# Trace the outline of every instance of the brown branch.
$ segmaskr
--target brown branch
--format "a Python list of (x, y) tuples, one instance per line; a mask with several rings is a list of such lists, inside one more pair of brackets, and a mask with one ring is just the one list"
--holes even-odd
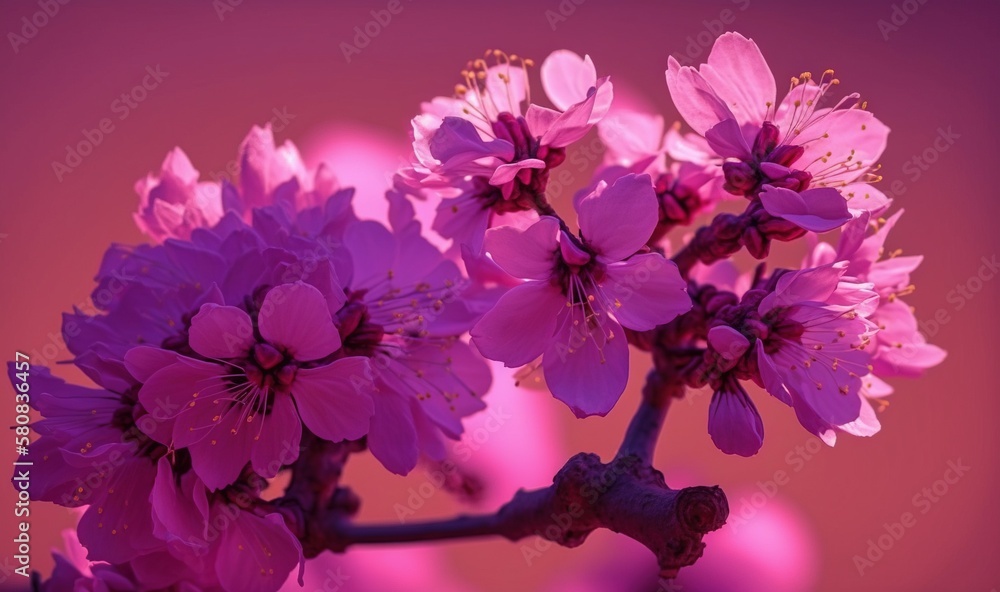
[(295, 522), (296, 530), (313, 555), (324, 549), (341, 552), (354, 545), (436, 541), (498, 535), (514, 542), (530, 536), (540, 536), (566, 547), (578, 547), (596, 528), (605, 528), (628, 536), (643, 544), (656, 555), (663, 577), (674, 577), (680, 568), (695, 563), (704, 549), (703, 534), (721, 528), (728, 516), (728, 502), (720, 488), (698, 486), (675, 490), (667, 486), (661, 473), (652, 467), (650, 462), (671, 398), (682, 394), (682, 387), (668, 383), (653, 371), (643, 393), (643, 400), (629, 427), (617, 456), (609, 463), (603, 463), (596, 454), (581, 453), (571, 458), (555, 476), (551, 486), (533, 491), (521, 490), (495, 514), (459, 516), (444, 520), (382, 525), (360, 525), (352, 522), (348, 513), (335, 510), (315, 513), (296, 511), (285, 513)]

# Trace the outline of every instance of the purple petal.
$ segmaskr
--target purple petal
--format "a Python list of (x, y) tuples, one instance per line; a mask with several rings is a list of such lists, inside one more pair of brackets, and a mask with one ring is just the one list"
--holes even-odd
[(250, 348), (255, 343), (252, 322), (248, 314), (241, 309), (231, 306), (221, 306), (211, 303), (202, 305), (199, 311), (192, 319), (189, 334), (189, 343), (196, 352), (208, 358), (225, 359), (246, 356)]
[(767, 186), (760, 196), (762, 205), (769, 214), (791, 221), (806, 230), (817, 232), (826, 232), (840, 227), (852, 218), (844, 198), (837, 190), (829, 187), (824, 188), (808, 189), (800, 193), (784, 188)]
[(371, 394), (371, 368), (367, 359), (359, 357), (347, 357), (321, 367), (299, 370), (292, 388), (292, 394), (300, 416), (307, 427), (318, 436), (332, 442), (358, 439), (368, 432), (374, 410)]
[(719, 97), (732, 111), (741, 124), (749, 123), (758, 125), (763, 122), (770, 107), (774, 106), (776, 98), (776, 88), (774, 76), (756, 44), (738, 33), (726, 32), (717, 39), (709, 55), (707, 65), (701, 68), (701, 73), (715, 91)]
[(578, 207), (578, 214), (581, 233), (588, 245), (594, 248), (605, 262), (619, 261), (637, 252), (646, 244), (658, 222), (658, 207), (656, 195), (649, 175), (628, 174), (619, 178), (612, 185), (605, 188), (600, 187), (581, 201)]
[(707, 338), (711, 348), (724, 359), (731, 361), (740, 357), (750, 348), (750, 341), (741, 333), (729, 326), (720, 325), (714, 327), (709, 330)]
[(275, 286), (267, 293), (258, 316), (258, 325), (262, 337), (272, 344), (284, 349), (298, 361), (308, 361), (324, 358), (340, 348), (341, 343), (339, 333), (333, 323), (327, 302), (322, 293), (313, 286), (300, 282)]
[(546, 282), (531, 281), (514, 288), (502, 296), (494, 307), (471, 330), (472, 340), (484, 357), (502, 362), (509, 367), (519, 367), (537, 358), (545, 349), (553, 338), (556, 327), (556, 317), (566, 305), (566, 299), (559, 289)]
[(232, 511), (228, 509), (219, 509), (213, 521), (224, 520), (228, 527), (222, 530), (215, 563), (215, 571), (223, 588), (228, 591), (263, 592), (277, 592), (297, 564), (300, 568), (299, 581), (301, 587), (303, 558), (301, 544), (285, 525), (281, 514), (275, 512), (262, 518), (250, 512), (238, 510), (235, 518), (222, 512)]
[(714, 443), (722, 452), (747, 457), (754, 455), (760, 450), (763, 440), (763, 424), (758, 412), (745, 391), (738, 385), (732, 385), (714, 393), (709, 410), (708, 430)]
[(668, 69), (666, 73), (666, 80), (671, 97), (682, 118), (698, 133), (703, 135), (711, 128), (725, 119), (735, 119), (733, 113), (700, 73), (694, 68), (681, 65), (672, 55), (668, 60)]
[(555, 253), (558, 247), (557, 238), (559, 231), (559, 223), (555, 218), (543, 216), (536, 223), (524, 230), (509, 226), (493, 228), (487, 231), (484, 243), (485, 249), (502, 269), (513, 277), (540, 280), (548, 279), (554, 273)]
[(624, 390), (628, 381), (629, 359), (628, 345), (623, 330), (618, 323), (611, 320), (588, 327), (589, 321), (575, 310), (582, 307), (577, 306), (559, 316), (562, 328), (556, 339), (543, 355), (542, 365), (546, 383), (555, 398), (567, 404), (578, 418), (596, 415), (604, 416), (613, 408)]
[(250, 460), (256, 472), (265, 478), (273, 478), (283, 466), (290, 464), (298, 459), (302, 429), (301, 422), (290, 397), (283, 393), (276, 393), (274, 398), (270, 413), (255, 419), (257, 425), (253, 425), (254, 439)]
[(601, 286), (609, 299), (613, 299), (611, 311), (623, 326), (638, 331), (650, 330), (691, 309), (691, 301), (686, 292), (687, 282), (681, 278), (677, 266), (656, 252), (634, 256), (626, 261), (611, 264), (606, 267), (607, 281)]
[(415, 467), (418, 459), (417, 435), (409, 399), (391, 390), (380, 391), (373, 396), (374, 412), (367, 438), (369, 449), (388, 471), (401, 475), (406, 475)]

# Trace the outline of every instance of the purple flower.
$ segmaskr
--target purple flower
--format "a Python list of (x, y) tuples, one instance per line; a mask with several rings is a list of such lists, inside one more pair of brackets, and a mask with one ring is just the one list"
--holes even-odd
[(170, 421), (147, 433), (159, 442), (190, 451), (195, 472), (213, 490), (233, 483), (249, 460), (258, 473), (269, 478), (297, 457), (302, 423), (318, 436), (331, 441), (360, 438), (367, 433), (373, 410), (369, 389), (371, 371), (367, 360), (356, 357), (327, 360), (342, 345), (323, 293), (303, 282), (275, 286), (266, 295), (256, 316), (257, 324), (243, 309), (206, 303), (191, 321), (190, 346), (203, 360), (145, 347), (135, 348), (125, 356), (131, 372), (144, 383), (138, 397), (146, 407), (160, 403), (179, 409)]
[(433, 229), (446, 237), (471, 246), (477, 254), (481, 249), (482, 232), (492, 225), (492, 215), (530, 211), (544, 194), (550, 171), (565, 159), (565, 147), (583, 138), (608, 110), (613, 95), (609, 78), (598, 79), (592, 61), (562, 49), (550, 55), (542, 65), (541, 73), (544, 89), (558, 111), (531, 103), (527, 69), (531, 62), (496, 51), (491, 54), (498, 64), (489, 66), (485, 60), (474, 60), (463, 73), (464, 84), (457, 86), (455, 98), (439, 97), (423, 105), (423, 113), (413, 119), (414, 152), (417, 164), (406, 176), (422, 187), (440, 191), (443, 197)]
[(473, 342), (484, 355), (512, 367), (526, 365), (540, 356), (546, 382), (555, 397), (568, 404), (578, 416), (608, 413), (624, 390), (628, 376), (628, 347), (622, 327), (644, 332), (668, 321), (691, 308), (684, 284), (675, 266), (656, 253), (641, 253), (657, 222), (657, 202), (648, 176), (626, 175), (609, 187), (602, 184), (578, 205), (580, 237), (569, 234), (555, 218), (545, 216), (524, 231), (504, 226), (487, 232), (486, 250), (509, 275), (529, 280), (506, 293), (472, 330)]
[(840, 83), (829, 69), (817, 81), (807, 72), (792, 78), (792, 87), (781, 103), (777, 103), (774, 77), (755, 43), (736, 33), (725, 33), (717, 39), (707, 60), (699, 69), (681, 65), (671, 56), (666, 76), (670, 94), (684, 119), (724, 161), (721, 168), (727, 191), (759, 201), (770, 215), (788, 220), (809, 231), (824, 232), (841, 226), (851, 218), (849, 208), (867, 210), (885, 205), (887, 198), (867, 183), (877, 179), (875, 162), (884, 150), (889, 129), (857, 102), (858, 95), (852, 93), (831, 107), (821, 107), (832, 87)]

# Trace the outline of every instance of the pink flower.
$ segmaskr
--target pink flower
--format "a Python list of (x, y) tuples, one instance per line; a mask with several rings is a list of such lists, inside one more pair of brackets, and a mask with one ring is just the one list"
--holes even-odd
[(745, 325), (757, 339), (755, 346), (756, 360), (761, 383), (770, 394), (794, 408), (801, 424), (832, 446), (836, 438), (834, 428), (858, 436), (869, 436), (877, 432), (880, 426), (873, 410), (861, 394), (862, 377), (866, 375), (871, 358), (872, 338), (878, 328), (868, 319), (877, 301), (877, 295), (870, 290), (871, 284), (859, 285), (844, 277), (846, 264), (835, 264), (787, 273), (780, 277), (773, 292), (763, 298), (757, 308), (758, 317), (747, 319)]
[[(202, 574), (210, 574), (226, 592), (276, 592), (298, 566), (298, 583), (302, 584), (304, 561), (301, 543), (288, 528), (281, 514), (261, 505), (256, 495), (265, 483), (261, 480), (213, 492), (191, 471), (176, 475), (167, 456), (159, 460), (151, 498), (158, 536), (172, 544), (171, 551), (176, 557)], [(151, 581), (152, 572), (141, 579), (145, 583)], [(160, 568), (169, 567), (174, 562), (167, 560)]]
[(423, 105), (423, 113), (413, 119), (413, 146), (417, 164), (407, 176), (415, 179), (423, 187), (441, 190), (442, 201), (433, 228), (442, 235), (480, 250), (482, 234), (491, 224), (491, 215), (532, 210), (544, 194), (550, 169), (560, 164), (565, 158), (564, 148), (583, 137), (608, 110), (613, 95), (609, 78), (597, 79), (595, 67), (589, 57), (581, 58), (572, 52), (561, 50), (550, 55), (542, 65), (541, 72), (544, 89), (558, 110), (545, 108), (531, 103), (527, 69), (532, 63), (496, 50), (488, 55), (498, 62), (490, 67), (484, 59), (475, 60), (463, 74), (465, 84), (457, 86), (455, 98), (439, 97)]
[(808, 72), (792, 79), (792, 87), (781, 103), (777, 103), (774, 77), (755, 43), (736, 33), (726, 33), (717, 39), (706, 63), (698, 69), (682, 66), (671, 56), (666, 74), (669, 91), (681, 115), (696, 132), (704, 137), (713, 151), (726, 162), (721, 167), (727, 191), (759, 201), (768, 213), (795, 223), (804, 229), (821, 232), (837, 228), (851, 218), (850, 209), (871, 209), (883, 206), (888, 199), (867, 183), (876, 179), (874, 164), (884, 150), (889, 129), (857, 103), (858, 94), (850, 94), (830, 108), (820, 108), (832, 86), (840, 83), (829, 69), (816, 82)]
[(139, 210), (133, 215), (137, 226), (158, 243), (170, 238), (189, 240), (192, 229), (213, 226), (223, 217), (223, 208), (219, 184), (198, 181), (199, 174), (181, 148), (175, 148), (165, 157), (158, 176), (151, 173), (136, 183), (135, 189), (140, 198)]
[(691, 304), (676, 266), (656, 253), (635, 254), (643, 249), (656, 224), (657, 201), (648, 176), (625, 175), (608, 188), (604, 183), (578, 205), (581, 236), (573, 236), (554, 218), (546, 216), (524, 231), (508, 227), (493, 228), (486, 235), (486, 250), (509, 275), (529, 280), (506, 293), (472, 330), (473, 341), (483, 355), (512, 367), (522, 366), (542, 356), (541, 363), (548, 386), (556, 398), (568, 404), (578, 416), (608, 413), (624, 390), (628, 376), (628, 347), (622, 327), (640, 331), (651, 329), (690, 309)]
[[(836, 248), (826, 243), (819, 243), (813, 248), (807, 264), (818, 265), (835, 261), (847, 261), (846, 274), (864, 282), (872, 282), (874, 291), (879, 294), (879, 303), (870, 319), (878, 325), (872, 362), (872, 373), (865, 377), (865, 393), (874, 397), (882, 397), (891, 393), (893, 389), (879, 378), (898, 376), (918, 377), (927, 369), (940, 363), (946, 358), (946, 352), (939, 347), (929, 343), (919, 330), (917, 321), (911, 308), (901, 298), (915, 290), (909, 275), (922, 263), (923, 256), (901, 256), (901, 251), (886, 251), (885, 244), (888, 234), (903, 214), (901, 209), (886, 220), (873, 222), (867, 214), (858, 217), (846, 225)], [(874, 223), (876, 231), (868, 233)]]
[(191, 321), (189, 342), (194, 352), (210, 361), (183, 356), (148, 347), (133, 348), (125, 359), (136, 378), (144, 382), (139, 397), (145, 407), (168, 404), (179, 412), (148, 434), (159, 442), (190, 451), (195, 472), (213, 490), (233, 483), (249, 460), (257, 473), (269, 478), (297, 457), (303, 422), (317, 436), (332, 441), (360, 438), (367, 433), (373, 410), (370, 388), (370, 367), (366, 358), (350, 357), (328, 361), (342, 343), (322, 292), (307, 284), (298, 282), (273, 287), (262, 301), (255, 325), (250, 315), (236, 307), (205, 303)]
[(323, 163), (314, 171), (308, 171), (295, 145), (287, 140), (280, 146), (276, 147), (270, 123), (262, 127), (254, 126), (241, 144), (239, 162), (239, 191), (237, 195), (229, 186), (229, 193), (224, 194), (230, 207), (239, 204), (244, 212), (248, 214), (250, 209), (279, 203), (285, 205), (293, 212), (321, 205), (337, 190), (337, 182), (331, 170)]
[(420, 235), (420, 224), (407, 224), (393, 233), (377, 222), (363, 221), (348, 226), (343, 239), (354, 270), (348, 283), (349, 301), (338, 314), (346, 353), (371, 357), (376, 391), (373, 395), (374, 414), (367, 440), (370, 450), (389, 471), (404, 475), (415, 467), (420, 452), (439, 460), (445, 455), (441, 435), (457, 440), (462, 434), (462, 418), (486, 407), (482, 399), (492, 382), (489, 367), (461, 338), (479, 315), (468, 309), (463, 298), (467, 281), (457, 266)]

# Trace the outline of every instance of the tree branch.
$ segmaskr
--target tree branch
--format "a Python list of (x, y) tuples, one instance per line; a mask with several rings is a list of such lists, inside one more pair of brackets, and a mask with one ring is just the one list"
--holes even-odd
[(684, 388), (664, 379), (653, 371), (643, 391), (643, 399), (627, 431), (618, 454), (610, 463), (603, 463), (596, 454), (581, 453), (571, 458), (554, 477), (552, 486), (532, 491), (521, 490), (494, 514), (464, 515), (449, 519), (399, 524), (361, 525), (352, 522), (349, 515), (332, 505), (327, 512), (287, 511), (290, 500), (283, 502), (287, 516), (314, 555), (325, 548), (339, 553), (354, 545), (436, 541), (499, 535), (514, 542), (530, 536), (540, 536), (566, 547), (579, 546), (596, 528), (605, 528), (628, 536), (643, 544), (656, 555), (663, 577), (674, 577), (680, 568), (695, 563), (704, 549), (703, 534), (721, 528), (728, 516), (728, 502), (720, 488), (698, 486), (675, 490), (667, 486), (661, 473), (649, 464), (671, 399), (682, 394)]

